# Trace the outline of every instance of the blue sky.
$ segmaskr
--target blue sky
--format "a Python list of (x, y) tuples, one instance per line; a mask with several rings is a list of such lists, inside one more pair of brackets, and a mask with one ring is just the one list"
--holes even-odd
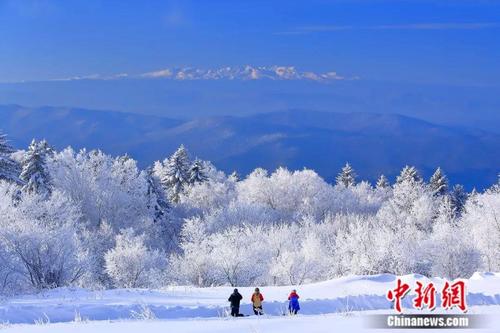
[(108, 0), (62, 1), (40, 0), (0, 0), (0, 81), (42, 80), (95, 74), (106, 75), (121, 73), (137, 74), (174, 66), (190, 66), (209, 68), (250, 64), (257, 66), (280, 65), (295, 66), (303, 70), (322, 72), (334, 71), (346, 76), (357, 76), (361, 79), (455, 85), (500, 86), (500, 1), (472, 0), (443, 1), (409, 0), (385, 1), (381, 0), (281, 1), (144, 1)]

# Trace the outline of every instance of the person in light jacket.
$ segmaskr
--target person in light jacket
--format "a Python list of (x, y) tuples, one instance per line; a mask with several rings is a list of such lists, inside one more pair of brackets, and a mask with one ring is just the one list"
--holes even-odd
[(253, 310), (255, 315), (263, 315), (263, 308), (262, 303), (264, 299), (263, 295), (260, 292), (259, 288), (255, 288), (255, 292), (252, 294), (251, 301), (253, 306)]

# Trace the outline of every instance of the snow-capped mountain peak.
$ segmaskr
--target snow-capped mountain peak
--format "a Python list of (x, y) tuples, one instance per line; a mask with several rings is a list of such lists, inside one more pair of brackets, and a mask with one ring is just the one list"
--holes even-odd
[(258, 80), (262, 79), (279, 80), (307, 80), (323, 82), (346, 79), (331, 70), (331, 72), (319, 73), (308, 71), (300, 71), (293, 66), (253, 66), (247, 65), (245, 66), (228, 66), (210, 69), (204, 69), (191, 67), (167, 68), (141, 74), (140, 77), (145, 78), (158, 78), (178, 80)]

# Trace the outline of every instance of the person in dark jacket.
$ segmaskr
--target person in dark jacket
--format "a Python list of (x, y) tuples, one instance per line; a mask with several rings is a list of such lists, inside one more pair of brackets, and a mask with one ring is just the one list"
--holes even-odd
[(300, 309), (299, 299), (299, 295), (297, 293), (295, 289), (294, 288), (288, 297), (289, 303), (289, 313), (292, 315), (296, 315)]
[(252, 295), (251, 300), (253, 308), (254, 314), (257, 315), (263, 315), (263, 310), (262, 303), (264, 299), (262, 294), (260, 292), (259, 288), (255, 288), (255, 292)]
[(240, 301), (241, 301), (243, 297), (242, 296), (238, 291), (238, 289), (234, 289), (233, 293), (232, 293), (228, 299), (229, 303), (230, 301), (231, 311), (231, 316), (235, 317), (239, 317), (240, 316), (239, 311), (240, 305)]

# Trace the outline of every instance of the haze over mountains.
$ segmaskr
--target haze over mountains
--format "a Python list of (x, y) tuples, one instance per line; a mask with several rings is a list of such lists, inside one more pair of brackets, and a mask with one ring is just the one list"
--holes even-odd
[[(337, 75), (322, 71), (301, 71), (288, 67), (261, 68), (257, 67), (232, 67), (215, 70), (180, 69), (168, 69), (142, 74), (115, 77), (99, 76), (93, 79), (81, 77), (55, 81), (0, 83), (0, 103), (37, 107), (43, 105), (65, 106), (101, 110), (113, 110), (181, 119), (189, 119), (225, 115), (242, 116), (293, 109), (299, 109), (346, 113), (357, 112), (399, 114), (426, 120), (439, 124), (478, 128), (500, 134), (500, 103), (498, 87), (478, 86), (458, 86), (365, 80), (349, 80), (353, 74), (341, 72)], [(260, 79), (250, 79), (255, 73)], [(136, 76), (149, 75), (141, 79)], [(176, 79), (177, 75), (186, 79)], [(305, 76), (318, 78), (313, 80)]]
[(298, 110), (257, 114), (240, 117), (230, 116), (215, 116), (182, 120), (156, 116), (106, 111), (52, 107), (30, 108), (13, 105), (0, 106), (0, 129), (6, 133), (16, 148), (24, 149), (32, 138), (45, 138), (59, 150), (71, 144), (74, 148), (100, 149), (115, 155), (127, 153), (139, 161), (143, 167), (172, 153), (181, 143), (186, 145), (193, 156), (210, 160), (219, 168), (227, 172), (235, 170), (244, 175), (259, 166), (271, 170), (283, 165), (291, 169), (313, 168), (328, 181), (332, 181), (339, 170), (347, 161), (353, 165), (361, 179), (374, 180), (382, 173), (393, 179), (405, 164), (417, 165), (425, 177), (429, 177), (437, 166), (441, 166), (453, 183), (463, 183), (469, 190), (473, 187), (482, 188), (489, 186), (496, 181), (500, 163), (500, 135), (481, 130), (444, 126), (401, 115), (368, 113), (339, 113)]

